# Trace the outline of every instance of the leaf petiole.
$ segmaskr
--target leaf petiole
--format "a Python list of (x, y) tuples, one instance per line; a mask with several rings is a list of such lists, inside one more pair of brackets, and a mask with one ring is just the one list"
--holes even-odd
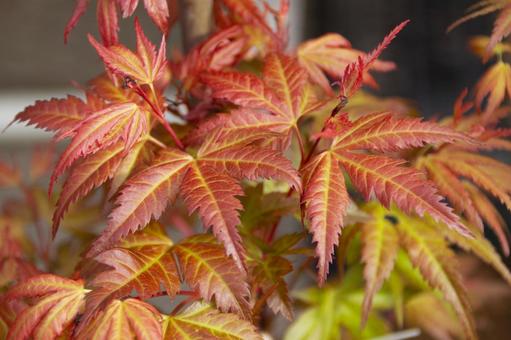
[[(151, 108), (154, 115), (158, 120), (164, 127), (170, 135), (176, 145), (180, 150), (185, 150), (184, 146), (168, 122), (165, 120), (164, 115), (160, 108), (153, 103), (142, 88), (136, 82), (136, 81), (126, 76), (125, 80), (126, 86), (130, 88), (136, 92)], [(151, 84), (151, 88), (154, 95), (154, 88)]]

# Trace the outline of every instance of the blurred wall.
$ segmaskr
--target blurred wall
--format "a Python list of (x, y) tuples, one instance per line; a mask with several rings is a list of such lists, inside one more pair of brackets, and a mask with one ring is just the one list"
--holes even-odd
[[(83, 82), (101, 71), (102, 67), (97, 56), (87, 40), (86, 33), (90, 32), (98, 38), (95, 14), (95, 1), (91, 1), (90, 7), (70, 36), (69, 42), (67, 46), (63, 44), (63, 30), (74, 8), (75, 0), (25, 0), (21, 1), (4, 0), (0, 2), (0, 88), (65, 87), (72, 80)], [(123, 42), (133, 43), (132, 18), (121, 22), (121, 38)], [(139, 9), (137, 13), (140, 17), (149, 36), (155, 39), (159, 36), (154, 26), (150, 24), (144, 12)]]

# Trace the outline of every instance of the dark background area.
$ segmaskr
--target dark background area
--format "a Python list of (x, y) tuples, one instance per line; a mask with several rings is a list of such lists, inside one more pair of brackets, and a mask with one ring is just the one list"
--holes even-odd
[(377, 76), (381, 86), (380, 94), (402, 96), (415, 100), (427, 116), (440, 112), (449, 113), (455, 98), (464, 87), (472, 88), (485, 69), (480, 60), (469, 52), (467, 42), (469, 38), (475, 35), (490, 35), (495, 15), (478, 18), (459, 27), (447, 34), (446, 29), (449, 25), (464, 14), (466, 8), (476, 2), (464, 0), (345, 0), (323, 0), (321, 1), (307, 1), (307, 18), (315, 18), (306, 21), (306, 37), (312, 37), (327, 32), (338, 32), (348, 38), (356, 48), (367, 51), (375, 47), (394, 26), (406, 19), (412, 20), (383, 55), (383, 58), (396, 62), (399, 69), (393, 72)]

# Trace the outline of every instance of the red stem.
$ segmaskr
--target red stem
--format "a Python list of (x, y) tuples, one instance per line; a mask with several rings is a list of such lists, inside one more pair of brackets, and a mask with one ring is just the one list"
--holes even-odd
[(198, 295), (196, 291), (190, 290), (180, 290), (178, 293), (178, 295), (185, 295), (192, 296), (196, 296)]
[[(179, 290), (176, 295), (183, 295), (193, 297), (197, 297), (199, 296), (197, 292), (196, 291), (184, 290)], [(167, 291), (163, 290), (151, 296), (153, 297), (157, 297), (166, 296), (168, 295)]]
[(257, 301), (254, 306), (252, 312), (252, 314), (254, 318), (258, 318), (266, 302), (277, 288), (279, 283), (275, 283), (268, 289), (264, 293)]
[(175, 143), (180, 150), (185, 150), (184, 146), (170, 125), (165, 119), (163, 113), (158, 106), (157, 106), (149, 99), (147, 95), (141, 87), (133, 80), (129, 78), (130, 79), (125, 79), (127, 86), (135, 91), (138, 95), (142, 97), (146, 103), (150, 106), (154, 115), (158, 120), (164, 127), (168, 132)]
[(171, 315), (175, 315), (185, 306), (191, 302), (196, 300), (200, 297), (197, 295), (192, 295), (182, 301), (172, 310)]

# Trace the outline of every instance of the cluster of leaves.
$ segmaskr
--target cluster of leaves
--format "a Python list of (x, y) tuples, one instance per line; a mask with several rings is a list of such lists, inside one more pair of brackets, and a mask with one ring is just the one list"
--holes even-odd
[[(334, 32), (305, 42), (292, 51), (286, 49), (289, 2), (284, 0), (277, 9), (248, 0), (219, 0), (214, 2), (215, 32), (190, 50), (167, 61), (166, 36), (176, 20), (177, 1), (144, 0), (146, 11), (164, 35), (158, 47), (149, 40), (135, 17), (136, 48), (132, 50), (118, 42), (118, 11), (126, 18), (134, 13), (139, 1), (97, 0), (97, 13), (101, 43), (89, 34), (89, 41), (105, 64), (105, 72), (83, 86), (83, 96), (38, 101), (17, 115), (15, 119), (55, 133), (55, 140), (70, 139), (53, 167), (51, 149), (35, 151), (29, 176), (7, 163), (0, 164), (0, 186), (20, 189), (21, 198), (4, 202), (0, 223), (0, 330), (7, 338), (152, 339), (262, 339), (261, 329), (270, 330), (269, 310), (292, 321), (295, 305), (289, 291), (296, 282), (309, 285), (308, 270), (316, 257), (318, 287), (296, 293), (295, 298), (308, 306), (286, 332), (289, 339), (337, 339), (346, 333), (353, 338), (373, 337), (410, 324), (434, 335), (476, 338), (476, 329), (452, 245), (473, 253), (496, 269), (509, 284), (511, 275), (491, 243), (484, 238), (485, 225), (497, 235), (504, 255), (510, 255), (505, 224), (489, 195), (511, 210), (510, 167), (480, 152), (511, 149), (506, 130), (497, 125), (508, 114), (503, 100), (511, 88), (511, 68), (501, 57), (475, 87), (475, 104), (465, 100), (467, 90), (456, 101), (452, 117), (436, 122), (411, 117), (412, 108), (403, 100), (374, 98), (360, 90), (363, 85), (378, 86), (371, 73), (391, 71), (396, 65), (378, 58), (408, 22), (400, 23), (370, 54), (354, 49), (346, 38)], [(505, 9), (501, 1), (484, 5), (503, 9), (492, 38), (478, 38), (472, 44), (487, 59), (489, 50), (500, 56), (511, 48), (500, 41), (507, 33)], [(88, 0), (79, 0), (64, 33), (66, 38), (88, 6)], [(48, 171), (52, 171), (48, 199), (40, 188)], [(424, 308), (439, 314), (438, 325), (424, 316)], [(336, 253), (337, 274), (326, 280)], [(383, 312), (394, 309), (395, 319), (389, 320)], [(50, 228), (58, 251), (50, 247)], [(67, 176), (61, 187), (55, 185), (65, 172)]]

